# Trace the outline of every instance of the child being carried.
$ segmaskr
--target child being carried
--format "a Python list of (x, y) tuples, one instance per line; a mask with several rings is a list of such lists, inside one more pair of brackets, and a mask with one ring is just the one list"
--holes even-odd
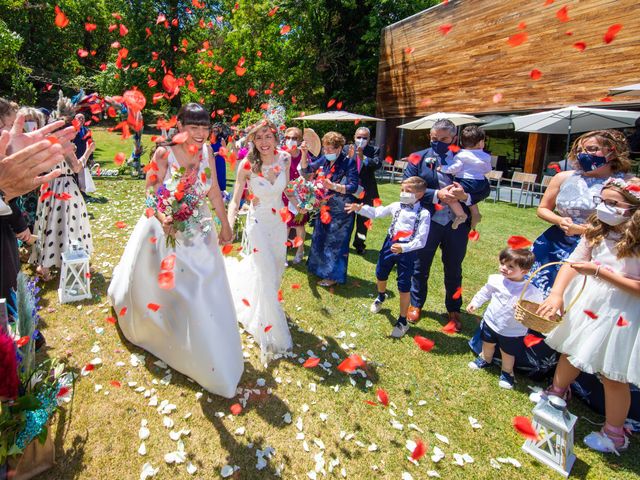
[[(461, 142), (462, 148), (455, 156), (452, 164), (439, 166), (439, 171), (453, 176), (455, 181), (463, 187), (465, 192), (471, 196), (473, 202), (469, 207), (471, 215), (471, 229), (474, 230), (481, 219), (478, 202), (488, 197), (490, 193), (490, 185), (484, 174), (491, 172), (491, 156), (484, 151), (485, 141), (486, 136), (483, 130), (476, 126), (466, 126), (461, 133)], [(459, 225), (467, 221), (467, 216), (458, 200), (446, 202), (456, 216), (451, 227), (456, 230)]]
[(386, 288), (388, 277), (393, 267), (397, 264), (397, 278), (400, 301), (400, 314), (391, 334), (393, 338), (402, 338), (409, 329), (406, 317), (410, 301), (411, 280), (418, 251), (426, 245), (429, 230), (430, 218), (429, 211), (422, 207), (420, 201), (426, 191), (427, 185), (423, 179), (417, 176), (412, 176), (403, 181), (401, 185), (400, 201), (386, 206), (375, 207), (354, 203), (345, 205), (345, 210), (350, 213), (355, 212), (372, 219), (388, 216), (392, 216), (392, 221), (380, 253), (376, 268), (377, 288), (378, 294), (370, 308), (371, 313), (378, 313), (387, 297)]

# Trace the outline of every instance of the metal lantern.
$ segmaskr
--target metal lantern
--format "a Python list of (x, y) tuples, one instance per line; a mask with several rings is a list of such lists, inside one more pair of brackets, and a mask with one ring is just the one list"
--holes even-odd
[(540, 401), (533, 410), (533, 420), (532, 424), (538, 435), (538, 440), (527, 439), (522, 449), (540, 461), (563, 475), (568, 477), (576, 458), (573, 453), (574, 439), (574, 428), (577, 418), (568, 411), (564, 400), (556, 396), (551, 396)]
[(72, 244), (70, 249), (62, 254), (62, 261), (60, 283), (58, 293), (60, 303), (66, 303), (91, 298), (90, 284), (89, 255), (77, 244)]

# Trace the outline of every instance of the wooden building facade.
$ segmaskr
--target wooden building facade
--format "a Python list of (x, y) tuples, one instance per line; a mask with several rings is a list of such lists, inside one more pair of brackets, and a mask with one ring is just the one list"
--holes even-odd
[[(640, 97), (607, 96), (608, 88), (640, 82), (640, 17), (637, 13), (638, 0), (449, 0), (388, 27), (382, 33), (377, 89), (377, 116), (386, 120), (384, 137), (387, 153), (395, 158), (428, 145), (426, 131), (406, 131), (400, 144), (398, 125), (438, 111), (467, 113), (475, 115), (504, 114), (521, 114), (573, 105), (637, 109), (640, 105)], [(528, 140), (525, 171), (540, 173), (547, 135), (531, 134)]]

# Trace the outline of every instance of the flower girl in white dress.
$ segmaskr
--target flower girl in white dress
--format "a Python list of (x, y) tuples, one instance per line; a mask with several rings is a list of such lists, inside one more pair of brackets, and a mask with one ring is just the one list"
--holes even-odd
[(629, 383), (640, 385), (640, 179), (624, 180), (617, 177), (606, 181), (599, 197), (593, 197), (597, 204), (596, 215), (589, 218), (587, 229), (578, 246), (567, 260), (571, 264), (562, 266), (548, 297), (538, 309), (539, 315), (548, 316), (568, 305), (581, 289), (582, 275), (587, 275), (585, 288), (571, 309), (565, 313), (563, 321), (544, 339), (548, 345), (562, 353), (551, 386), (543, 393), (567, 398), (569, 387), (581, 371), (599, 375), (604, 387), (605, 397), (605, 425), (601, 431), (589, 434), (584, 440), (590, 448), (603, 452), (617, 452), (628, 449), (629, 441), (623, 428), (631, 403)]

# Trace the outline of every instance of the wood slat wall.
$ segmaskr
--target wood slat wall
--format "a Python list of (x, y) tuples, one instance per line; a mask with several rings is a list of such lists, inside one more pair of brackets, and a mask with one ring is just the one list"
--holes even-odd
[[(441, 4), (383, 30), (377, 89), (377, 116), (388, 119), (418, 117), (438, 111), (451, 111), (471, 113), (518, 112), (555, 108), (572, 104), (596, 103), (602, 106), (612, 105), (599, 102), (611, 87), (640, 82), (640, 3), (636, 0), (582, 0), (556, 1), (546, 7), (543, 0), (450, 0), (445, 4)], [(624, 26), (612, 43), (604, 44), (603, 37), (609, 26), (618, 23)], [(521, 45), (513, 47), (508, 44), (509, 36), (526, 31), (529, 38)], [(569, 22), (560, 22), (555, 13), (564, 6), (568, 7)], [(529, 77), (533, 69), (541, 70), (543, 76), (536, 82)], [(615, 103), (623, 104), (633, 102), (633, 97), (614, 97)], [(439, 26), (452, 24), (450, 32), (444, 36), (439, 30)], [(577, 42), (586, 42), (587, 48), (582, 52), (572, 46)], [(527, 23), (524, 30), (517, 28), (521, 22)]]

